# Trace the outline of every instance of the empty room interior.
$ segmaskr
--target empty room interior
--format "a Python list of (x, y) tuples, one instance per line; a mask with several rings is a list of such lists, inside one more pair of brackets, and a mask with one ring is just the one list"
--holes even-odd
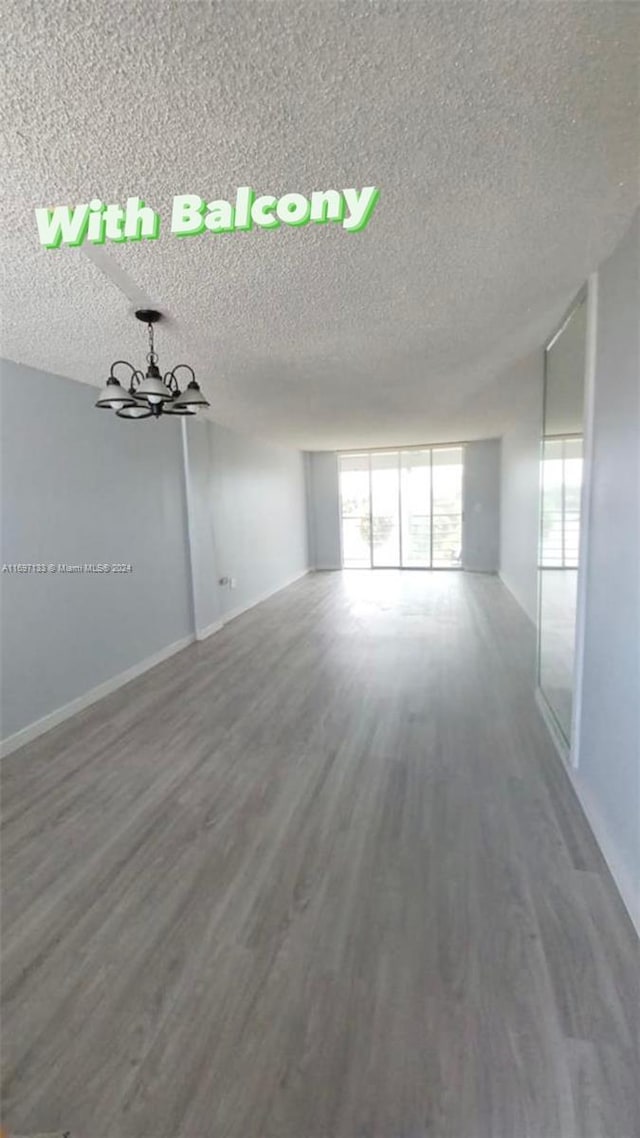
[(2, 93), (1, 477), (1, 952), (2, 1138), (637, 1138), (640, 1133), (640, 4), (585, 0), (5, 0)]

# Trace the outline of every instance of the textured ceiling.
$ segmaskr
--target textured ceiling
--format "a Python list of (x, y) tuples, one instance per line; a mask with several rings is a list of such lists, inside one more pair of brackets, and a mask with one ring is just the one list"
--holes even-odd
[[(218, 422), (310, 449), (434, 441), (500, 433), (518, 400), (516, 367), (511, 391), (500, 380), (512, 363), (541, 344), (580, 285), (621, 236), (638, 201), (638, 6), (634, 3), (538, 0), (441, 2), (248, 2), (5, 0), (2, 123), (7, 160), (2, 177), (2, 352), (9, 358), (98, 385), (115, 355), (143, 359), (144, 333), (130, 315), (138, 300), (155, 301), (171, 318), (158, 335), (161, 366), (186, 358), (196, 366)], [(352, 235), (336, 225), (175, 239), (167, 233), (172, 196), (193, 191), (207, 199), (232, 198), (238, 185), (279, 193), (377, 185), (382, 195), (367, 230)], [(39, 248), (33, 208), (99, 199), (116, 202), (138, 194), (161, 213), (166, 229), (157, 242), (52, 251)]]

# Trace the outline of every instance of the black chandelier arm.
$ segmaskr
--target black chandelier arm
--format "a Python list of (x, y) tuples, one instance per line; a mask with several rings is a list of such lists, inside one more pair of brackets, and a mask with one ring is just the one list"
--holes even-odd
[(180, 393), (180, 390), (172, 369), (163, 375), (163, 382), (176, 398)]
[(195, 374), (192, 368), (186, 364), (182, 363), (174, 366), (164, 377), (164, 381), (173, 391), (172, 383), (174, 384), (177, 392), (180, 390), (178, 382), (175, 375), (175, 372), (182, 368), (187, 370), (190, 374), (192, 382), (195, 382)]
[[(124, 360), (116, 360), (111, 364), (110, 373), (110, 378), (117, 379), (114, 370), (118, 366), (122, 365), (128, 368), (131, 372), (130, 381), (132, 385), (134, 377), (143, 375), (128, 361)], [(138, 378), (138, 384), (140, 381)]]

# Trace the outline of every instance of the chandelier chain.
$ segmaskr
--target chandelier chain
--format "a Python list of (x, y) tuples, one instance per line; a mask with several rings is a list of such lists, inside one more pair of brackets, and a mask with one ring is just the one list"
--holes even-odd
[(148, 326), (149, 351), (147, 355), (147, 363), (157, 363), (158, 357), (154, 348), (154, 338), (153, 323), (149, 322), (147, 328)]

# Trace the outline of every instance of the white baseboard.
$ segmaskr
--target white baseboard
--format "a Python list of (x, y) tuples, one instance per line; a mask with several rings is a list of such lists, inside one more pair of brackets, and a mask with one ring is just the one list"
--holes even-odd
[(637, 885), (621, 860), (609, 829), (602, 819), (601, 812), (580, 778), (579, 771), (570, 762), (570, 750), (557, 725), (539, 688), (536, 688), (536, 702), (571, 783), (589, 826), (616, 885), (621, 898), (633, 924), (640, 935), (640, 893)]
[(211, 635), (219, 631), (223, 628), (223, 621), (217, 621), (204, 628), (196, 632), (196, 640), (201, 641), (207, 638)]
[(563, 736), (544, 695), (540, 687), (536, 685), (535, 692), (536, 703), (560, 758), (565, 766), (569, 769), (570, 763), (570, 748)]
[(536, 627), (537, 621), (536, 617), (531, 614), (514, 591), (511, 586), (508, 580), (503, 576), (502, 572), (498, 569), (497, 574), (501, 582), (508, 591), (511, 596), (516, 602), (521, 610), (532, 624)]
[(193, 643), (195, 636), (189, 635), (169, 645), (122, 672), (105, 681), (66, 704), (0, 741), (0, 756), (8, 755), (94, 703), (100, 700)]
[(640, 888), (620, 857), (617, 846), (611, 835), (611, 830), (604, 821), (599, 807), (579, 776), (579, 770), (567, 765), (566, 769), (586, 818), (615, 883), (632, 922), (640, 936)]
[(0, 741), (0, 757), (10, 754), (79, 712), (113, 692), (191, 644), (196, 640), (201, 641), (222, 629), (224, 625), (251, 608), (305, 576), (310, 570), (304, 569), (272, 589), (265, 592), (224, 615), (221, 621), (215, 622), (194, 634), (178, 640), (64, 705)]
[(309, 567), (303, 570), (298, 572), (273, 588), (261, 593), (248, 602), (238, 606), (224, 614), (221, 621), (225, 625), (236, 618), (299, 580), (310, 572)]

